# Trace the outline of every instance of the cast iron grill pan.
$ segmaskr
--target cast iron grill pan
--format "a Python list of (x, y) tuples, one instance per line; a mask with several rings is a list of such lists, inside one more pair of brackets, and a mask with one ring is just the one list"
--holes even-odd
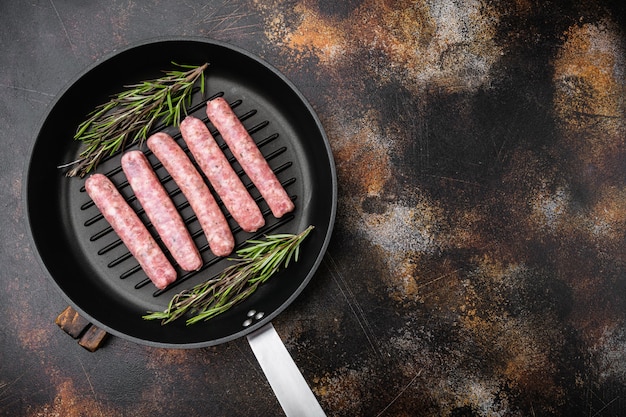
[[(167, 347), (198, 347), (218, 344), (244, 335), (262, 326), (287, 307), (302, 291), (317, 269), (330, 239), (336, 208), (336, 176), (330, 148), (322, 126), (308, 103), (284, 76), (264, 62), (244, 51), (225, 44), (204, 39), (185, 38), (153, 41), (130, 47), (111, 56), (84, 72), (61, 93), (43, 123), (32, 150), (27, 175), (26, 198), (28, 218), (33, 241), (40, 258), (64, 296), (84, 316), (113, 334), (144, 344)], [(172, 68), (171, 62), (199, 65), (208, 61), (205, 95), (195, 92), (189, 113), (204, 120), (263, 212), (267, 224), (255, 234), (242, 231), (224, 210), (235, 236), (237, 249), (247, 240), (271, 233), (298, 233), (311, 224), (316, 228), (303, 244), (299, 261), (276, 275), (247, 300), (225, 313), (207, 322), (186, 326), (183, 320), (163, 326), (157, 321), (147, 321), (140, 318), (148, 311), (163, 310), (173, 294), (217, 275), (230, 261), (212, 255), (195, 216), (176, 184), (146, 146), (141, 147), (181, 214), (201, 253), (204, 263), (201, 271), (188, 273), (180, 270), (177, 282), (161, 292), (151, 283), (84, 191), (84, 178), (66, 178), (58, 166), (76, 159), (81, 149), (80, 144), (72, 140), (74, 131), (89, 111), (129, 84), (158, 77), (162, 70)], [(229, 102), (295, 203), (296, 210), (280, 219), (273, 218), (267, 206), (206, 117), (205, 101), (221, 95)], [(101, 162), (96, 171), (108, 175), (159, 242), (158, 237), (134, 196), (120, 167), (121, 152)], [(187, 151), (178, 128), (158, 126), (153, 132), (162, 130), (170, 134)]]
[[(108, 223), (88, 195), (84, 195), (87, 200), (81, 207), (87, 217), (84, 223), (90, 235), (89, 240), (97, 245), (104, 245), (96, 252), (108, 261), (107, 266), (122, 279), (133, 278), (134, 289), (139, 290), (146, 286), (154, 290), (153, 297), (157, 297), (172, 293), (180, 285), (192, 277), (218, 263), (218, 273), (228, 265), (227, 259), (212, 254), (205, 237), (196, 217), (178, 186), (148, 148), (134, 146), (124, 151), (139, 148), (144, 152), (182, 217), (203, 258), (203, 265), (200, 271), (184, 271), (178, 268), (178, 278), (173, 284), (162, 290), (155, 289), (138, 264)], [(273, 217), (269, 208), (243, 170), (232, 155), (216, 129), (210, 129), (230, 163), (235, 168), (238, 175), (261, 209), (266, 225), (253, 234), (245, 233), (234, 221), (217, 194), (213, 191), (214, 196), (228, 220), (237, 245), (234, 251), (245, 245), (245, 241), (251, 238), (261, 238), (293, 220), (294, 216), (291, 212), (279, 219)], [(175, 263), (160, 238), (132, 191), (120, 165), (119, 153), (108, 159), (103, 165), (115, 166), (105, 173), (116, 185), (127, 201), (141, 218), (172, 263), (176, 267)], [(284, 188), (289, 192), (296, 180), (291, 174), (292, 161), (281, 162), (274, 170)], [(210, 125), (208, 118), (204, 113), (206, 99), (198, 92), (194, 97), (200, 104), (191, 107), (189, 113)], [(170, 134), (194, 162), (193, 158), (177, 128), (158, 128), (153, 131), (163, 131)], [(261, 152), (281, 136), (277, 133), (271, 133), (256, 142)], [(266, 160), (271, 164), (287, 151), (287, 146), (281, 146), (264, 155)], [(270, 125), (270, 121), (264, 120), (247, 129), (253, 137), (264, 134), (264, 128)], [(238, 117), (243, 123), (257, 115), (258, 111), (253, 109)], [(243, 101), (236, 100), (229, 105), (236, 111)], [(201, 169), (196, 166), (210, 188), (210, 183), (202, 173)], [(213, 95), (210, 99), (223, 96), (223, 92)], [(290, 195), (293, 202), (297, 199), (297, 195)], [(85, 192), (85, 188), (81, 187), (81, 192)]]

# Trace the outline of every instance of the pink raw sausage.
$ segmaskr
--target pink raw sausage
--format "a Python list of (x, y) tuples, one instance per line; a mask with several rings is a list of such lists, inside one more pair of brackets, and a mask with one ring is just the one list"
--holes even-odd
[(220, 97), (207, 102), (206, 112), (211, 122), (215, 126), (246, 173), (264, 198), (275, 217), (280, 218), (285, 214), (294, 210), (295, 206), (255, 143), (226, 100)]
[(179, 213), (163, 187), (144, 154), (139, 149), (124, 154), (121, 159), (122, 168), (135, 194), (162, 240), (174, 259), (182, 269), (189, 271), (198, 270), (202, 265), (202, 259)]
[(208, 179), (235, 221), (239, 224), (244, 231), (253, 232), (257, 230), (266, 223), (258, 206), (247, 190), (242, 182), (233, 169), (203, 121), (188, 115), (180, 124), (180, 131), (194, 158)]
[(228, 256), (234, 248), (235, 243), (234, 238), (227, 221), (205, 182), (181, 147), (177, 144), (171, 136), (162, 131), (151, 136), (147, 141), (148, 147), (160, 161), (184, 194), (197, 217), (207, 239), (210, 249), (217, 256)]
[(176, 271), (138, 216), (128, 204), (110, 180), (102, 174), (95, 174), (86, 179), (85, 186), (87, 192), (105, 218), (135, 258), (148, 277), (158, 289), (162, 289), (177, 279)]

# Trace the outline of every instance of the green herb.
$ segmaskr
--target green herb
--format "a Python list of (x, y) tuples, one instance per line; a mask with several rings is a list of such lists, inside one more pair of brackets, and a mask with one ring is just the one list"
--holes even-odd
[(236, 304), (250, 296), (260, 284), (264, 283), (280, 269), (281, 265), (286, 269), (292, 258), (297, 262), (301, 243), (309, 234), (315, 226), (310, 226), (300, 234), (278, 234), (266, 236), (264, 240), (248, 240), (249, 245), (237, 251), (238, 258), (230, 258), (234, 263), (229, 266), (216, 278), (212, 279), (176, 294), (171, 300), (166, 310), (159, 312), (153, 312), (142, 317), (148, 320), (161, 319), (164, 324), (171, 322), (187, 313), (194, 313), (187, 321), (188, 325), (212, 318), (226, 311)]
[(208, 66), (207, 62), (200, 66), (173, 64), (185, 70), (166, 71), (163, 77), (126, 86), (126, 90), (112, 97), (109, 102), (99, 105), (77, 129), (73, 139), (84, 142), (85, 147), (77, 160), (64, 165), (58, 168), (73, 167), (65, 175), (69, 177), (78, 175), (82, 177), (96, 167), (102, 158), (124, 148), (128, 143), (143, 142), (156, 121), (161, 121), (167, 125), (179, 125), (181, 116), (186, 110), (191, 101), (191, 94), (199, 78), (200, 90), (204, 94), (204, 71)]

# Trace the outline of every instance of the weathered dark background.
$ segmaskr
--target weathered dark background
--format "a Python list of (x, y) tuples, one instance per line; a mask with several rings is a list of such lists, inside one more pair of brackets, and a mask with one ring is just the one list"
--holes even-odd
[(273, 323), (329, 416), (626, 416), (626, 6), (623, 1), (447, 0), (384, 1), (368, 0), (90, 1), (35, 0), (0, 2), (0, 193), (1, 215), (0, 284), (0, 416), (273, 416), (283, 414), (245, 340), (195, 351), (147, 348), (112, 336), (96, 353), (87, 352), (53, 323), (66, 305), (33, 253), (24, 216), (23, 176), (30, 148), (49, 105), (64, 86), (86, 67), (122, 46), (161, 35), (198, 35), (229, 42), (257, 54), (285, 73), (312, 103), (325, 126), (334, 151), (339, 180), (339, 209), (336, 229), (324, 263), (305, 293)]

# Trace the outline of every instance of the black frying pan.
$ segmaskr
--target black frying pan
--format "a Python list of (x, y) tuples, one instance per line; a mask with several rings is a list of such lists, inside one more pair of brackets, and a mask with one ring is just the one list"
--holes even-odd
[[(59, 289), (77, 311), (97, 325), (115, 335), (151, 346), (190, 348), (214, 345), (243, 336), (268, 323), (298, 296), (312, 277), (321, 261), (329, 241), (335, 217), (337, 194), (335, 168), (329, 144), (322, 127), (312, 108), (292, 84), (274, 68), (243, 50), (215, 41), (191, 38), (177, 38), (142, 43), (117, 52), (85, 71), (58, 96), (44, 121), (32, 149), (26, 188), (27, 215), (33, 240), (42, 261)], [(230, 218), (238, 245), (266, 233), (297, 233), (314, 224), (315, 229), (303, 244), (299, 261), (272, 278), (252, 296), (229, 311), (207, 322), (187, 326), (182, 320), (166, 325), (141, 318), (148, 311), (163, 310), (176, 292), (212, 277), (224, 268), (228, 261), (214, 257), (206, 247), (206, 241), (184, 198), (154, 157), (143, 147), (188, 225), (189, 229), (202, 251), (204, 266), (200, 272), (181, 276), (175, 286), (160, 292), (151, 284), (105, 221), (84, 191), (84, 178), (67, 178), (59, 166), (75, 159), (82, 148), (72, 138), (77, 126), (91, 110), (127, 85), (160, 76), (162, 70), (173, 69), (171, 62), (196, 65), (209, 61), (205, 97), (196, 92), (190, 111), (196, 116), (206, 119), (203, 106), (205, 100), (214, 95), (223, 95), (233, 106), (295, 202), (296, 208), (292, 215), (280, 220), (273, 218), (263, 200), (259, 200), (266, 217), (266, 226), (256, 234), (241, 232)], [(108, 175), (137, 210), (142, 213), (119, 170), (119, 153), (100, 164), (97, 171)], [(177, 128), (159, 128), (167, 131), (180, 141)], [(259, 196), (252, 186), (251, 194)], [(250, 181), (242, 174), (245, 184)]]

